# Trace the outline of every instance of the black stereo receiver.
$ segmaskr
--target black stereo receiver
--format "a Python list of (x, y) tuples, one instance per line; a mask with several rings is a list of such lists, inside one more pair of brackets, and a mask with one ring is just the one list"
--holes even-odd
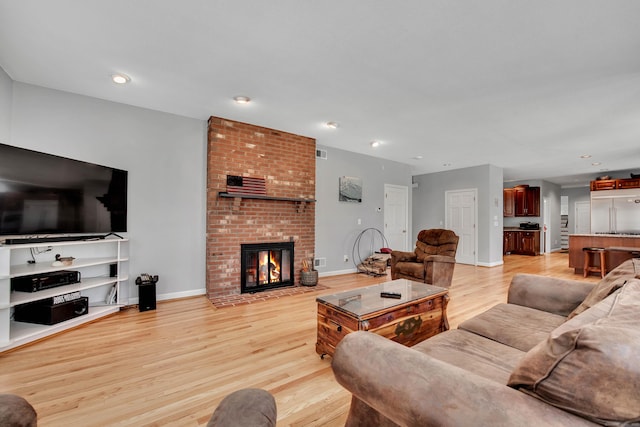
[(80, 297), (62, 302), (58, 302), (53, 298), (49, 298), (42, 300), (16, 306), (14, 313), (14, 317), (15, 321), (48, 325), (56, 324), (79, 316), (88, 314), (89, 308), (88, 297)]
[(35, 292), (46, 289), (80, 282), (81, 278), (80, 272), (77, 271), (62, 270), (46, 273), (17, 277), (11, 279), (11, 286), (12, 290), (26, 292)]

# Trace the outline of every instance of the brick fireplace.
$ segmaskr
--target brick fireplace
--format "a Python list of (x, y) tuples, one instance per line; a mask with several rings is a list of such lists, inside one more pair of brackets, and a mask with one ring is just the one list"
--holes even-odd
[[(311, 260), (314, 254), (315, 234), (315, 139), (211, 116), (208, 123), (207, 232), (207, 296), (212, 299), (241, 293), (241, 245), (286, 242), (294, 243), (294, 272), (293, 285), (300, 286), (300, 267), (303, 259)], [(265, 181), (266, 195), (236, 197), (227, 192), (228, 176), (257, 178)]]

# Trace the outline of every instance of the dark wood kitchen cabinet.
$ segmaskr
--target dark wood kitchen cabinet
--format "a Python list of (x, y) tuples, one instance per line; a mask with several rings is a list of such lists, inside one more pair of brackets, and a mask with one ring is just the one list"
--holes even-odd
[(520, 232), (512, 231), (504, 231), (503, 254), (507, 254), (515, 252), (517, 249), (516, 240), (517, 242), (517, 235)]
[(503, 217), (515, 217), (515, 189), (511, 188), (504, 188), (503, 191)]
[(540, 216), (540, 187), (523, 186), (514, 187), (515, 195), (515, 217)]
[(628, 178), (626, 179), (615, 179), (599, 180), (591, 181), (590, 186), (590, 190), (593, 191), (607, 190), (624, 189), (634, 188), (635, 189), (640, 188), (640, 178)]
[(503, 250), (504, 255), (511, 254), (530, 255), (534, 256), (540, 254), (540, 230), (523, 231), (525, 230), (517, 231), (509, 230), (511, 231), (504, 231)]
[(539, 255), (540, 251), (540, 231), (519, 231), (520, 237), (520, 241), (521, 245), (519, 254), (520, 253), (524, 255)]
[(603, 180), (591, 181), (590, 186), (590, 190), (592, 191), (607, 190), (612, 190), (617, 188), (617, 180), (613, 179), (609, 179), (607, 180)]

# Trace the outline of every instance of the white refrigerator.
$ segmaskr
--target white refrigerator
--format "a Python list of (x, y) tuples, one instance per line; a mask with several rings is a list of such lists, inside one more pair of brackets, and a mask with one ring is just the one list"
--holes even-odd
[(591, 192), (591, 233), (608, 233), (627, 234), (631, 233), (635, 234), (640, 233), (640, 190), (636, 189), (623, 189), (619, 190), (611, 190), (595, 191)]

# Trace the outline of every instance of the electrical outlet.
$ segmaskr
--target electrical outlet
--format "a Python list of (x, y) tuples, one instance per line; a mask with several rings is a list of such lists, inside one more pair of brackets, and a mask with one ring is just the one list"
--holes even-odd
[(349, 260), (348, 256), (346, 255), (344, 255), (344, 262), (348, 262)]

